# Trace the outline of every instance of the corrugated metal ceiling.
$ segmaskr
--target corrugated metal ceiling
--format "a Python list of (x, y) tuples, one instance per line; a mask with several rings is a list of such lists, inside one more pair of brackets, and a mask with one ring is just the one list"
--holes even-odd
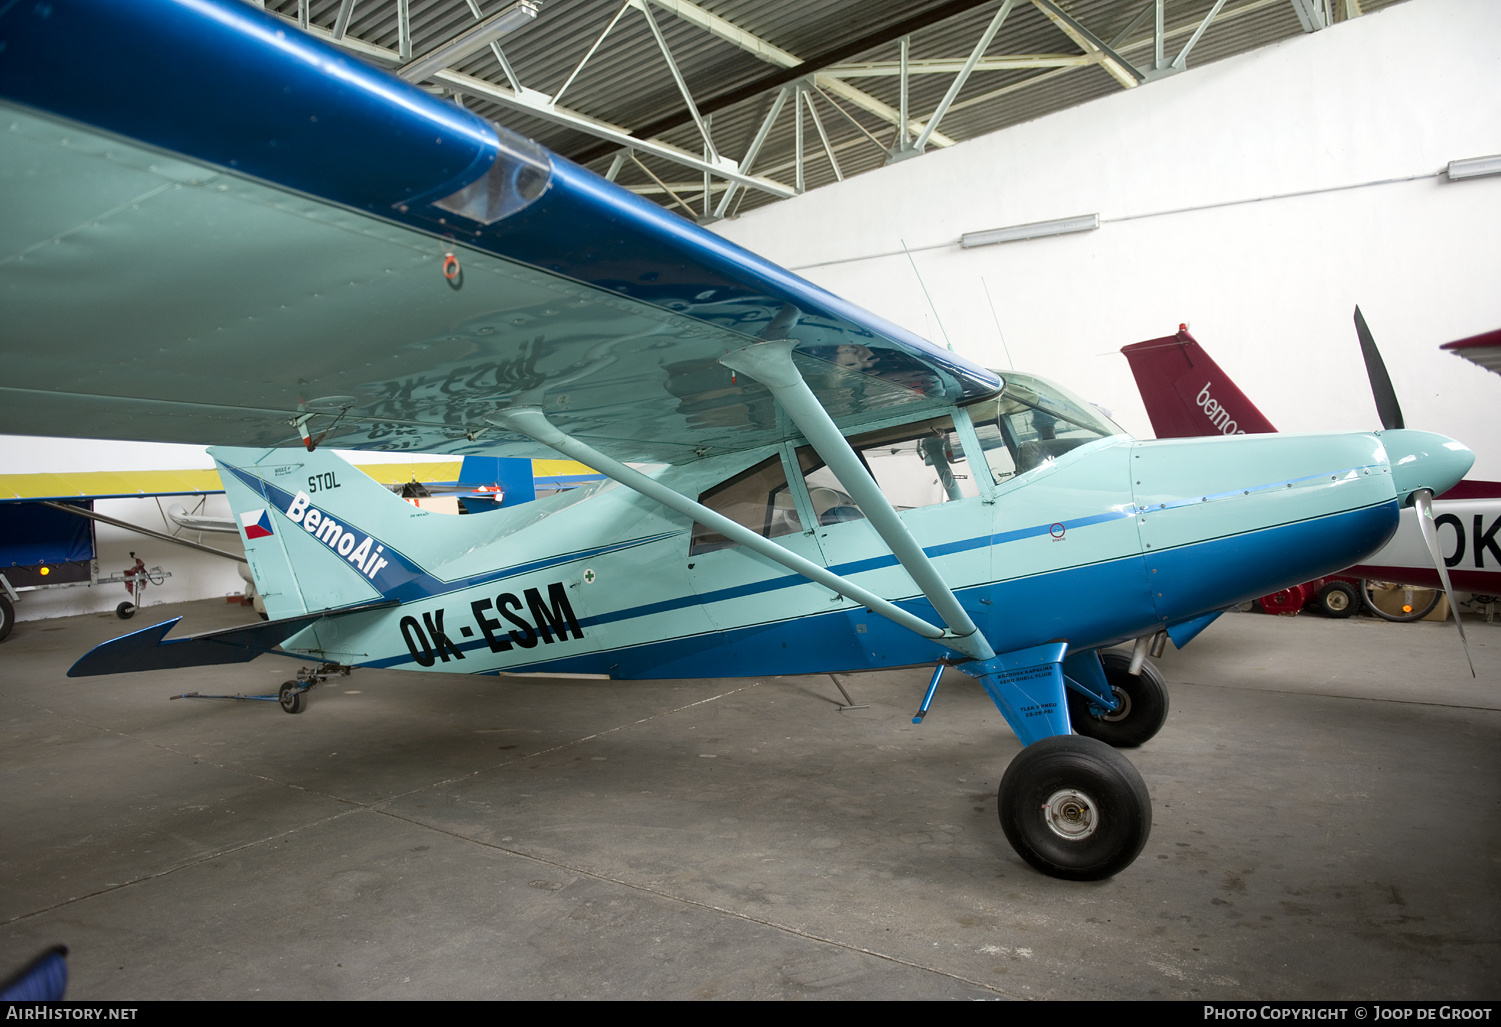
[[(864, 64), (900, 61), (900, 35), (909, 39), (909, 62), (948, 60), (949, 71), (908, 75), (910, 122), (926, 124), (1004, 0), (644, 0), (535, 0), (536, 16), (423, 82), (465, 106), (605, 175), (616, 165), (616, 181), (701, 220), (717, 206), (728, 181), (712, 175), (706, 204), (703, 170), (672, 159), (672, 147), (704, 159), (706, 146), (644, 13), (648, 9), (720, 155), (793, 191), (798, 181), (797, 121), (802, 120), (801, 188), (812, 189), (837, 179), (818, 127), (845, 177), (884, 165), (896, 147), (901, 87), (898, 75), (856, 75)], [(964, 83), (928, 146), (969, 139), (1126, 88), (1093, 42), (1100, 42), (1152, 79), (1155, 0), (1055, 0), (1064, 18), (1049, 17), (1047, 0), (1012, 0), (1012, 9), (983, 56), (989, 60), (1022, 54), (1088, 59), (1071, 67), (977, 68)], [(266, 0), (266, 9), (393, 71), (514, 5), (513, 0)], [(1186, 62), (1195, 67), (1302, 33), (1310, 13), (1334, 24), (1403, 0), (1221, 0), (1221, 5)], [(1175, 58), (1217, 0), (1163, 0), (1164, 55)], [(724, 213), (728, 216), (778, 199), (771, 191), (738, 187)], [(745, 156), (780, 90), (789, 95), (749, 169)], [(749, 51), (759, 40), (791, 56), (775, 60)], [(335, 38), (342, 10), (347, 21), (344, 37)], [(587, 119), (608, 123), (614, 130), (600, 133)], [(515, 82), (501, 66), (501, 54), (510, 63)], [(630, 144), (634, 159), (620, 161)], [(643, 142), (633, 146), (620, 130)]]

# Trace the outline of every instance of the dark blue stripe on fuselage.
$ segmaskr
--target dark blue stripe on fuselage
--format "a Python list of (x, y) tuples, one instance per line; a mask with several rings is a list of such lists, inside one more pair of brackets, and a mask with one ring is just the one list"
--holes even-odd
[[(809, 580), (797, 574), (785, 574), (776, 577), (701, 593), (688, 593), (664, 600), (580, 618), (579, 624), (586, 630), (590, 627), (738, 599), (805, 585)], [(1010, 541), (1047, 534), (1053, 527), (1049, 524), (975, 537), (925, 548), (924, 552), (931, 557), (984, 548)], [(899, 565), (897, 558), (889, 554), (831, 566), (831, 571), (844, 577)], [(1130, 516), (1129, 512), (1113, 512), (1088, 516), (1064, 522), (1071, 529)], [(393, 667), (414, 662), (410, 655), (374, 661), (366, 665), (376, 667)], [(456, 645), (465, 652), (478, 650), (488, 645), (482, 639)], [(904, 602), (916, 602), (928, 611), (921, 616), (933, 617), (932, 607), (922, 597), (910, 597)]]
[[(995, 648), (1006, 652), (1062, 637), (1079, 649), (1108, 645), (1338, 569), (1382, 545), (1396, 527), (1397, 505), (1394, 500), (1364, 508), (1191, 544), (1149, 554), (1161, 573), (1151, 576), (1142, 554), (956, 590), (960, 601)], [(618, 678), (733, 676), (849, 671), (932, 661), (945, 653), (945, 648), (860, 607), (830, 613), (646, 643), (505, 669), (512, 671), (609, 674)], [(700, 595), (689, 595), (579, 620), (584, 628), (807, 584), (801, 576), (787, 575)], [(950, 552), (1046, 533), (1048, 525), (949, 543)], [(892, 601), (918, 617), (933, 618), (934, 610), (924, 597), (915, 596)], [(889, 556), (836, 567), (839, 573), (896, 565)], [(1070, 528), (1132, 515), (1113, 512), (1068, 522)], [(375, 667), (398, 667), (415, 663), (408, 653), (368, 664)], [(483, 648), (483, 641), (460, 645), (465, 652)], [(1113, 597), (1107, 605), (1090, 600), (1099, 594)]]

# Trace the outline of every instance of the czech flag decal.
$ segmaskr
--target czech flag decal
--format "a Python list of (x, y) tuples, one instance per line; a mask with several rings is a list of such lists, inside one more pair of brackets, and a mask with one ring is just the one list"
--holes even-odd
[(240, 519), (247, 541), (272, 536), (273, 534), (268, 509), (262, 508), (240, 514)]

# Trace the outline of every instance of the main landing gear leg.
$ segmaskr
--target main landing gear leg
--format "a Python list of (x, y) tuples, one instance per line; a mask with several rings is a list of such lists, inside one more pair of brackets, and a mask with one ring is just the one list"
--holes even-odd
[(1004, 773), (998, 793), (998, 811), (1003, 831), (1018, 854), (1040, 872), (1064, 879), (1093, 880), (1110, 877), (1132, 864), (1143, 848), (1151, 830), (1151, 805), (1146, 786), (1133, 765), (1103, 741), (1071, 734), (1062, 667), (1066, 643), (1054, 643), (959, 666), (980, 681), (1025, 746)]

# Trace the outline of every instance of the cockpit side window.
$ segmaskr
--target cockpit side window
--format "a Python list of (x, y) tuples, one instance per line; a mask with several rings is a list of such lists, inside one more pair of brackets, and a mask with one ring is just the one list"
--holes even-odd
[[(702, 494), (698, 499), (701, 504), (759, 534), (771, 538), (803, 530), (788, 484), (780, 456), (773, 456)], [(710, 552), (737, 544), (711, 528), (695, 522), (690, 547), (690, 555)]]
[[(852, 448), (894, 508), (899, 511), (976, 497), (980, 494), (951, 418), (945, 417), (864, 434), (849, 439)], [(771, 538), (804, 531), (780, 456), (771, 457), (699, 495), (700, 503), (764, 537)], [(866, 518), (839, 480), (811, 446), (798, 447), (796, 455), (819, 526)], [(731, 547), (737, 543), (699, 522), (694, 524), (691, 538), (690, 556)]]
[[(850, 443), (884, 495), (898, 511), (976, 497), (979, 492), (951, 419), (944, 418), (919, 424), (911, 424), (851, 438)], [(809, 446), (797, 450), (810, 496), (820, 526), (865, 518), (836, 477)]]
[(969, 408), (994, 480), (999, 483), (1048, 464), (1075, 448), (1097, 439), (1123, 434), (1122, 430), (1092, 408), (1052, 383), (1030, 376), (1007, 372), (1005, 387), (1000, 397)]

